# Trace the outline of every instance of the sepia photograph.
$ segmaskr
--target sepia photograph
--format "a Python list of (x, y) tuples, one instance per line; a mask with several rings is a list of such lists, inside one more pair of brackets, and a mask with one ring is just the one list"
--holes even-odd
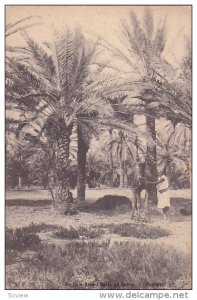
[(192, 290), (192, 5), (5, 5), (5, 12), (5, 170), (5, 290)]

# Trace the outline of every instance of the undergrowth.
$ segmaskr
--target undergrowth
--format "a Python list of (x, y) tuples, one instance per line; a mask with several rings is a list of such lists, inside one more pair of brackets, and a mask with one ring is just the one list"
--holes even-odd
[(61, 247), (53, 244), (44, 244), (37, 250), (36, 254), (28, 260), (23, 258), (19, 251), (15, 251), (15, 261), (12, 262), (16, 264), (19, 259), (21, 260), (20, 267), (15, 267), (15, 273), (10, 265), (7, 268), (6, 283), (6, 289), (162, 289), (166, 288), (171, 289), (181, 288), (184, 289), (191, 288), (191, 261), (188, 257), (171, 247), (162, 246), (157, 244), (151, 244), (135, 242), (130, 243), (126, 242), (110, 244), (110, 241), (79, 242), (73, 241)]

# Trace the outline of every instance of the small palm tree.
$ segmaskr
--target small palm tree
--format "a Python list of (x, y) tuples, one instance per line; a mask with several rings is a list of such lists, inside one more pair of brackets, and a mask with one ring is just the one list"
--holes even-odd
[[(8, 179), (9, 175), (9, 173), (13, 173), (14, 172), (13, 168), (15, 168), (15, 175), (16, 173), (18, 178), (14, 180), (14, 182), (18, 182), (18, 188), (20, 189), (22, 186), (22, 177), (24, 160), (23, 158), (23, 154), (26, 147), (25, 143), (16, 139), (15, 135), (12, 133), (6, 135), (6, 155), (8, 160), (6, 164), (6, 178)], [(6, 180), (6, 183), (8, 186), (8, 182), (9, 180)]]
[[(112, 132), (107, 138), (103, 146), (104, 151), (107, 153), (106, 159), (107, 157), (109, 164), (112, 164), (111, 168), (112, 167), (118, 163), (119, 167), (120, 183), (120, 187), (122, 188), (127, 186), (127, 167), (129, 164), (129, 162), (135, 161), (137, 157), (137, 147), (143, 151), (144, 151), (142, 143), (139, 138), (139, 133), (135, 132), (131, 133), (131, 132), (116, 129), (112, 131)], [(112, 172), (111, 176), (113, 177), (113, 169), (110, 171)], [(137, 142), (138, 140), (137, 145), (136, 144), (136, 140)]]
[[(19, 134), (18, 129), (11, 127), (8, 132), (7, 130), (6, 137), (6, 158), (7, 156), (6, 165), (7, 172), (6, 176), (11, 177), (13, 182), (17, 183), (19, 189), (21, 188), (23, 184), (27, 182), (26, 177), (28, 176), (29, 178), (28, 170), (30, 166), (29, 163), (30, 160), (33, 156), (35, 152), (35, 148), (33, 146), (28, 140), (24, 139), (24, 135)], [(6, 183), (9, 187), (9, 181), (8, 183), (6, 179)], [(13, 178), (14, 176), (18, 178)]]
[(171, 129), (174, 127), (171, 125), (167, 125), (163, 128), (162, 133), (160, 132), (157, 133), (157, 161), (158, 167), (160, 171), (165, 171), (169, 176), (171, 184), (180, 184), (185, 181), (188, 182), (190, 181), (190, 174), (189, 167), (191, 158), (190, 155), (190, 146), (188, 142), (191, 134), (190, 129), (182, 124), (178, 124), (175, 129)]

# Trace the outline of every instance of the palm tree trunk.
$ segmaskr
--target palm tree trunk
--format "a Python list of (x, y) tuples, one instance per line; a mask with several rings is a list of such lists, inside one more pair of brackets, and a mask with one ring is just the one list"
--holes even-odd
[(123, 188), (124, 186), (124, 166), (123, 161), (120, 161), (120, 188)]
[[(109, 151), (110, 151), (109, 156), (109, 165), (110, 171), (109, 169), (110, 173), (109, 171), (110, 176), (109, 181), (109, 186), (112, 187), (113, 187), (113, 157), (112, 148), (110, 148)], [(113, 129), (109, 129), (110, 138), (110, 142), (112, 139), (112, 133)]]
[(21, 174), (20, 176), (19, 174), (18, 179), (18, 188), (20, 189), (22, 186)]
[[(150, 166), (149, 172), (150, 174), (148, 180), (153, 181), (157, 181), (157, 161), (156, 142), (156, 137), (155, 122), (155, 118), (151, 116), (147, 116), (146, 119), (146, 124), (149, 131), (153, 140), (153, 141), (150, 146), (149, 144), (147, 147), (147, 157), (148, 163)], [(151, 202), (155, 204), (157, 204), (157, 194), (156, 185), (153, 184), (149, 186), (149, 202)]]
[(55, 207), (59, 210), (64, 210), (62, 211), (70, 210), (71, 203), (70, 202), (71, 196), (70, 198), (70, 194), (69, 187), (70, 189), (69, 178), (69, 159), (70, 137), (70, 133), (65, 127), (63, 131), (62, 129), (62, 133), (54, 144), (54, 158), (52, 164), (53, 165), (50, 176), (49, 177), (49, 189), (52, 195), (54, 202)]
[(128, 185), (128, 181), (127, 170), (126, 161), (124, 161), (124, 187), (126, 187), (127, 189)]
[(86, 143), (84, 143), (79, 127), (77, 132), (78, 134), (78, 152), (77, 156), (78, 164), (77, 183), (77, 197), (78, 201), (85, 201), (85, 191), (86, 173), (86, 167), (87, 153), (89, 148)]
[(114, 185), (113, 180), (113, 176), (114, 178), (113, 173), (113, 165), (112, 150), (109, 155), (109, 186), (112, 187), (113, 187), (113, 183)]

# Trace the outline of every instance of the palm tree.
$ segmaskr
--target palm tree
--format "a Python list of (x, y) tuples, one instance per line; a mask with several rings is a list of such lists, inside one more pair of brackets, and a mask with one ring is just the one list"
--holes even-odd
[[(153, 181), (156, 181), (157, 177), (156, 163), (156, 142), (155, 119), (158, 115), (158, 101), (160, 101), (160, 96), (155, 88), (155, 84), (151, 78), (151, 70), (157, 69), (163, 62), (163, 61), (161, 56), (165, 47), (166, 34), (165, 33), (165, 23), (161, 24), (158, 28), (154, 29), (153, 17), (150, 11), (146, 10), (142, 24), (134, 13), (130, 13), (130, 24), (122, 23), (122, 36), (124, 39), (125, 46), (125, 51), (117, 49), (112, 45), (104, 41), (100, 44), (106, 49), (110, 51), (116, 58), (116, 60), (122, 61), (122, 64), (126, 65), (127, 70), (122, 72), (122, 78), (115, 83), (115, 88), (113, 87), (109, 90), (108, 97), (113, 99), (118, 97), (123, 99), (122, 104), (123, 109), (132, 114), (145, 114), (147, 127), (151, 138), (147, 146), (147, 156), (152, 162), (153, 160), (152, 177)], [(156, 187), (153, 186), (152, 192), (150, 196), (156, 200)]]
[(8, 180), (9, 182), (8, 178), (11, 173), (15, 175), (15, 177), (13, 181), (19, 183), (17, 184), (19, 189), (22, 187), (22, 177), (24, 161), (23, 155), (25, 150), (27, 149), (26, 145), (23, 141), (16, 139), (16, 136), (10, 133), (6, 135), (6, 155), (8, 162), (7, 160), (6, 169), (6, 176), (7, 180), (6, 181), (6, 185), (9, 185)]
[[(157, 154), (158, 168), (167, 172), (171, 178), (174, 183), (176, 180), (177, 174), (180, 175), (186, 175), (186, 171), (189, 171), (189, 167), (191, 162), (191, 129), (187, 126), (179, 122), (174, 128), (174, 124), (171, 121), (161, 120), (163, 126), (159, 126), (157, 129)], [(175, 172), (178, 171), (176, 175)]]
[[(5, 54), (6, 61), (10, 59), (10, 55), (12, 55), (14, 54), (17, 59), (16, 53), (17, 54), (27, 54), (25, 49), (22, 47), (18, 47), (10, 45), (9, 40), (13, 35), (21, 34), (22, 33), (27, 29), (32, 27), (37, 26), (42, 24), (41, 19), (41, 17), (35, 16), (31, 16), (24, 18), (17, 21), (13, 23), (7, 23), (5, 27), (5, 31), (6, 47), (6, 56)], [(22, 57), (18, 57), (19, 61), (21, 58)]]
[(78, 165), (77, 172), (77, 195), (78, 201), (84, 201), (85, 199), (85, 190), (86, 174), (87, 158), (87, 154), (90, 147), (90, 143), (93, 136), (98, 136), (99, 129), (96, 123), (96, 114), (94, 120), (92, 115), (92, 119), (90, 119), (90, 115), (84, 111), (84, 113), (83, 117), (79, 120), (78, 119), (77, 134), (77, 138), (78, 136), (77, 142), (78, 146), (77, 157), (77, 167)]
[(100, 146), (100, 143), (97, 143), (94, 138), (94, 140), (92, 140), (92, 145), (91, 143), (90, 148), (87, 155), (87, 168), (88, 178), (87, 183), (88, 183), (90, 187), (94, 187), (98, 184), (99, 185), (103, 180), (106, 181), (110, 178), (106, 178), (105, 174), (106, 175), (108, 168), (108, 166), (105, 161), (105, 155)]
[[(67, 31), (64, 37), (57, 37), (53, 45), (45, 43), (42, 47), (25, 34), (27, 45), (26, 49), (29, 57), (23, 64), (13, 59), (9, 59), (6, 76), (7, 82), (7, 107), (22, 112), (24, 116), (23, 125), (36, 122), (34, 121), (42, 118), (42, 129), (39, 131), (44, 133), (54, 152), (53, 163), (54, 161), (53, 174), (51, 182), (53, 197), (60, 203), (67, 193), (68, 195), (69, 179), (69, 161), (70, 137), (73, 131), (77, 132), (78, 154), (78, 200), (83, 201), (85, 197), (85, 187), (86, 157), (92, 135), (97, 135), (100, 127), (110, 120), (113, 115), (113, 109), (106, 99), (102, 98), (99, 86), (94, 84), (90, 70), (91, 61), (95, 51), (95, 44), (90, 46), (81, 33), (78, 31), (73, 32)], [(110, 119), (104, 120), (104, 116)], [(67, 191), (63, 196), (63, 190)]]
[[(7, 130), (6, 135), (6, 171), (7, 175), (6, 173), (7, 178), (10, 177), (13, 179), (11, 181), (16, 183), (17, 181), (17, 185), (19, 189), (21, 188), (23, 184), (26, 184), (28, 180), (27, 177), (33, 177), (33, 172), (29, 173), (30, 166), (30, 162), (37, 151), (37, 153), (36, 160), (40, 153), (40, 149), (36, 148), (35, 147), (29, 140), (25, 139), (24, 138), (24, 134), (19, 134), (18, 130), (16, 127), (12, 127)], [(6, 181), (6, 183), (9, 187), (9, 182)], [(45, 162), (46, 160), (46, 154), (45, 156)], [(13, 178), (16, 177), (18, 178)]]
[[(64, 35), (56, 37), (53, 44), (44, 43), (41, 47), (26, 34), (24, 35), (27, 45), (26, 49), (29, 59), (25, 59), (21, 62), (12, 57), (8, 60), (6, 68), (6, 97), (7, 107), (20, 113), (24, 118), (23, 123), (23, 127), (27, 125), (32, 124), (37, 120), (42, 120), (42, 128), (38, 134), (44, 132), (54, 152), (53, 161), (53, 167), (51, 179), (52, 193), (56, 203), (59, 207), (68, 198), (69, 190), (69, 159), (70, 137), (74, 127), (77, 126), (77, 131), (79, 135), (78, 141), (79, 149), (81, 146), (81, 135), (84, 130), (81, 125), (88, 122), (91, 124), (99, 117), (98, 108), (100, 107), (104, 113), (106, 101), (89, 92), (91, 83), (89, 80), (89, 66), (95, 51), (95, 45), (91, 46), (87, 44), (83, 35), (78, 31), (72, 32), (68, 30)], [(81, 154), (84, 158), (84, 152), (80, 150), (83, 154)], [(79, 168), (82, 168), (80, 164)]]
[[(107, 154), (107, 158), (109, 162), (110, 163), (114, 165), (118, 162), (119, 167), (120, 183), (120, 187), (122, 188), (127, 187), (127, 166), (129, 165), (129, 161), (133, 161), (136, 159), (137, 155), (137, 150), (136, 145), (143, 151), (144, 151), (142, 143), (139, 138), (139, 134), (136, 130), (136, 132), (129, 132), (125, 130), (120, 130), (116, 129), (112, 131), (112, 133), (105, 139), (105, 143), (103, 145), (103, 149)], [(137, 145), (136, 144), (137, 139), (138, 141)], [(113, 169), (112, 172), (113, 174)]]
[(185, 136), (177, 132), (181, 130), (186, 131), (188, 130), (185, 128), (177, 128), (169, 134), (165, 134), (165, 129), (162, 133), (157, 133), (157, 155), (158, 169), (165, 172), (169, 176), (171, 185), (181, 185), (181, 183), (188, 182), (190, 178), (189, 179), (190, 173), (189, 175), (190, 152), (189, 148), (183, 141), (185, 138)]
[[(124, 66), (123, 71), (119, 70), (119, 74), (122, 74), (122, 78), (116, 82), (115, 87), (111, 86), (111, 90), (109, 89), (108, 97), (114, 99), (118, 97), (123, 99), (122, 103), (122, 107), (128, 111), (146, 115), (146, 125), (151, 137), (147, 146), (147, 157), (153, 162), (152, 175), (153, 182), (157, 179), (156, 161), (157, 157), (156, 152), (156, 139), (155, 120), (162, 116), (177, 123), (181, 122), (191, 127), (191, 93), (187, 92), (186, 81), (181, 76), (162, 56), (165, 47), (166, 37), (166, 29), (165, 22), (160, 22), (157, 28), (154, 28), (154, 23), (153, 16), (150, 10), (146, 10), (142, 22), (139, 21), (134, 13), (130, 13), (130, 21), (127, 25), (125, 21), (122, 25), (122, 34), (126, 48), (120, 50), (104, 41), (100, 45), (111, 52), (117, 60), (121, 61)], [(150, 198), (156, 199), (156, 188), (153, 186)], [(191, 55), (184, 59), (187, 66), (191, 66)], [(115, 72), (116, 66), (103, 64), (103, 66), (110, 68)], [(191, 88), (191, 82), (189, 78), (189, 85)], [(191, 72), (186, 72), (189, 77)]]
[[(110, 187), (113, 187), (113, 170), (114, 166), (113, 161), (113, 145), (111, 142), (111, 144), (108, 150), (108, 157), (110, 172)], [(110, 139), (112, 142), (113, 137), (113, 129), (111, 128), (109, 128), (109, 133)]]

